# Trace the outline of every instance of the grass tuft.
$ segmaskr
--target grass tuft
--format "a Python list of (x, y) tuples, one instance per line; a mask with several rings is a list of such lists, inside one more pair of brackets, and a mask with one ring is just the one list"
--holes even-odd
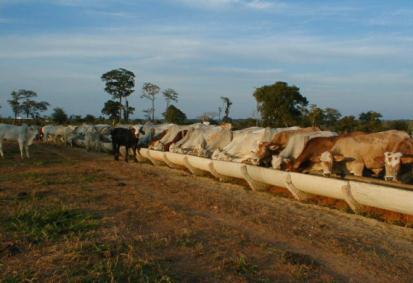
[(15, 231), (22, 234), (27, 241), (34, 243), (51, 240), (56, 240), (63, 236), (78, 235), (81, 233), (97, 227), (99, 223), (97, 216), (85, 211), (78, 209), (72, 209), (64, 207), (37, 207), (35, 208), (31, 207), (20, 210), (12, 217), (8, 218), (8, 226), (11, 231)]
[(237, 272), (241, 275), (248, 276), (252, 276), (256, 275), (258, 271), (258, 267), (255, 265), (250, 263), (247, 258), (243, 255), (240, 255), (235, 261), (236, 268)]

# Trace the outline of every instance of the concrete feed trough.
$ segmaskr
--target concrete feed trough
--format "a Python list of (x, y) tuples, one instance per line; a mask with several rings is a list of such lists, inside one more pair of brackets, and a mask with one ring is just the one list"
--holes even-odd
[(156, 165), (166, 165), (176, 168), (186, 168), (195, 175), (202, 175), (208, 172), (221, 180), (232, 178), (244, 179), (250, 186), (254, 190), (263, 190), (271, 186), (276, 186), (288, 189), (293, 196), (299, 200), (303, 200), (313, 195), (328, 197), (345, 201), (355, 212), (361, 211), (364, 206), (368, 206), (406, 214), (413, 215), (413, 190), (384, 185), (367, 183), (367, 182), (322, 177), (313, 175), (297, 173), (293, 173), (239, 163), (207, 159), (195, 156), (167, 152), (155, 151), (141, 148), (140, 153), (141, 157), (148, 159)]

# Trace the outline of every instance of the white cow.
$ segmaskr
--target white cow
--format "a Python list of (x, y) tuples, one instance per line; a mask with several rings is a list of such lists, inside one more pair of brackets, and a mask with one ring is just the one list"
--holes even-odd
[(22, 160), (24, 157), (24, 151), (26, 154), (26, 158), (30, 158), (29, 150), (29, 146), (33, 143), (33, 141), (39, 133), (39, 127), (35, 126), (28, 126), (24, 124), (20, 126), (11, 125), (5, 124), (0, 124), (0, 154), (3, 159), (4, 155), (2, 146), (3, 140), (17, 140), (19, 147)]
[(92, 149), (93, 149), (96, 151), (100, 151), (100, 142), (99, 133), (96, 127), (94, 126), (89, 126), (86, 130), (84, 140), (86, 150), (89, 151)]
[(217, 160), (231, 161), (235, 162), (246, 163), (257, 165), (259, 161), (257, 154), (258, 149), (261, 142), (270, 141), (272, 136), (276, 133), (277, 129), (255, 127), (251, 127), (242, 130), (234, 131), (232, 141), (228, 144), (222, 149), (216, 149), (213, 153), (211, 158)]
[(58, 138), (62, 138), (63, 144), (67, 145), (69, 138), (74, 130), (76, 129), (76, 126), (63, 126), (47, 125), (42, 128), (43, 138), (43, 142), (48, 142), (49, 138), (51, 138), (52, 142), (56, 143), (58, 142)]
[(179, 153), (188, 154), (205, 157), (209, 157), (217, 148), (221, 149), (231, 142), (232, 138), (231, 124), (224, 124), (220, 126), (215, 126), (203, 125), (198, 128), (191, 129), (184, 138), (180, 141), (170, 146), (169, 151)]

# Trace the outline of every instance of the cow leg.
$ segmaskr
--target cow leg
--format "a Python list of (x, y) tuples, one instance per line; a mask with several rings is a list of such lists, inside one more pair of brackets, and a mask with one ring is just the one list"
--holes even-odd
[(112, 151), (114, 156), (114, 160), (118, 161), (117, 146), (117, 144), (113, 142), (112, 143)]
[(125, 161), (128, 162), (129, 148), (129, 146), (125, 145)]
[(0, 138), (0, 155), (3, 159), (4, 157), (4, 155), (2, 145), (2, 141)]
[(29, 160), (30, 158), (29, 149), (29, 145), (26, 144), (24, 147), (26, 154), (26, 156)]
[(133, 149), (133, 154), (135, 163), (136, 162), (138, 162), (136, 155), (137, 150), (137, 146), (134, 146)]
[(354, 162), (350, 162), (346, 163), (347, 169), (349, 172), (356, 176), (362, 177), (363, 175), (364, 167), (364, 163), (359, 161), (352, 161)]
[(119, 153), (120, 149), (120, 145), (119, 144), (115, 144), (113, 145), (115, 160), (118, 161), (119, 159), (120, 151)]
[(23, 153), (24, 149), (24, 146), (22, 141), (18, 140), (19, 147), (21, 156), (21, 159), (24, 159), (24, 151)]

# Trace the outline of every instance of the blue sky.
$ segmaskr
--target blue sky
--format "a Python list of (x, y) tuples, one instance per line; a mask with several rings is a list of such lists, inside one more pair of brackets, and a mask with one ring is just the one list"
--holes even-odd
[[(413, 118), (413, 1), (369, 1), (365, 0), (349, 1), (205, 0), (0, 0), (0, 115), (5, 116), (12, 115), (6, 101), (13, 89), (32, 89), (39, 93), (40, 99), (49, 101), (53, 107), (61, 106), (70, 114), (99, 114), (103, 104), (109, 97), (104, 91), (100, 75), (111, 69), (122, 67), (133, 71), (137, 78), (137, 88), (130, 101), (137, 111), (134, 117), (143, 117), (142, 109), (148, 108), (149, 103), (140, 97), (143, 82), (154, 82), (162, 88), (174, 88), (181, 94), (178, 106), (192, 118), (204, 112), (217, 111), (221, 96), (228, 96), (234, 103), (230, 116), (237, 118), (254, 116), (255, 102), (252, 96), (255, 87), (282, 81), (297, 85), (310, 102), (320, 106), (337, 108), (344, 114), (356, 115), (363, 111), (372, 110), (381, 112), (386, 119)], [(160, 95), (157, 99), (157, 117), (165, 109), (164, 101)]]

